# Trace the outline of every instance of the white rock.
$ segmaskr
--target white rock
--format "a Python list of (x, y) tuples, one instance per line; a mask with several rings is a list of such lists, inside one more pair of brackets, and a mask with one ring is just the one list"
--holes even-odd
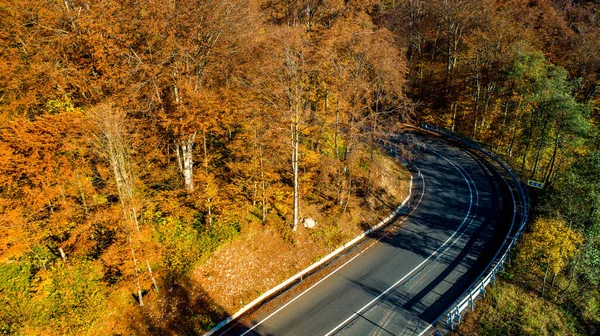
[(317, 223), (316, 221), (315, 221), (311, 218), (306, 218), (305, 220), (304, 218), (303, 224), (305, 228), (309, 228), (310, 229), (315, 227)]

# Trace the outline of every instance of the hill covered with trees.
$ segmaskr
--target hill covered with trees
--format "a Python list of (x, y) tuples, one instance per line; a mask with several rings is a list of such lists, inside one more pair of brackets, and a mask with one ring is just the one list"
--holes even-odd
[[(0, 0), (0, 332), (6, 334), (146, 333), (182, 330), (168, 325), (176, 314), (188, 320), (185, 331), (207, 330), (227, 312), (208, 297), (201, 302), (207, 309), (198, 312), (179, 305), (191, 289), (183, 283), (191, 270), (248, 227), (265, 228), (294, 248), (298, 246), (300, 219), (316, 214), (323, 216), (321, 243), (334, 246), (339, 237), (340, 220), (352, 209), (369, 206), (369, 197), (381, 187), (377, 165), (380, 149), (403, 122), (426, 121), (452, 129), (491, 146), (520, 169), (524, 177), (546, 182), (544, 190), (534, 195), (533, 223), (514, 266), (515, 283), (568, 317), (578, 333), (598, 331), (598, 271), (600, 264), (599, 134), (597, 130), (600, 65), (599, 1), (539, 0), (404, 0), (368, 1), (309, 0), (101, 1), (92, 0), (32, 1)], [(557, 227), (567, 238), (551, 240)], [(589, 305), (580, 305), (580, 295), (586, 295)], [(159, 305), (160, 313), (143, 309)]]

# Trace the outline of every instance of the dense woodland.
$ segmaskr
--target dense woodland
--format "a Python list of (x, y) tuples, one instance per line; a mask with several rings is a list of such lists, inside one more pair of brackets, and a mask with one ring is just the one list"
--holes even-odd
[[(600, 138), (597, 127), (600, 74), (600, 5), (599, 1), (537, 0), (384, 0), (238, 0), (168, 1), (0, 0), (0, 301), (0, 334), (50, 334), (141, 333), (129, 324), (132, 316), (120, 312), (143, 311), (150, 302), (163, 302), (185, 274), (252, 221), (274, 228), (294, 248), (297, 227), (311, 205), (334, 219), (322, 225), (334, 226), (352, 197), (361, 198), (373, 193), (374, 157), (403, 123), (425, 121), (443, 126), (487, 144), (508, 159), (525, 177), (545, 182), (545, 190), (534, 193), (533, 218), (512, 271), (516, 284), (566, 315), (576, 333), (597, 333), (600, 323), (598, 284), (600, 280)], [(207, 330), (223, 316), (223, 312), (210, 316), (188, 316), (194, 333)], [(144, 323), (160, 325), (164, 316), (134, 315)], [(483, 321), (479, 324), (515, 334), (521, 331)], [(164, 314), (188, 314), (177, 308)]]

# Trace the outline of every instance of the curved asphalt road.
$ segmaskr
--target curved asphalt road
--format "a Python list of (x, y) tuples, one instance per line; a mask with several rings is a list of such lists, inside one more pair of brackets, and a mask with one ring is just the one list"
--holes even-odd
[(309, 289), (298, 294), (291, 300), (268, 312), (259, 312), (249, 325), (235, 325), (221, 333), (230, 335), (421, 335), (475, 279), (485, 268), (500, 246), (512, 219), (512, 200), (505, 182), (486, 161), (468, 151), (435, 136), (418, 133), (406, 133), (402, 140), (425, 145), (416, 147), (414, 196), (407, 216), (398, 217), (389, 232), (366, 250), (345, 263)]

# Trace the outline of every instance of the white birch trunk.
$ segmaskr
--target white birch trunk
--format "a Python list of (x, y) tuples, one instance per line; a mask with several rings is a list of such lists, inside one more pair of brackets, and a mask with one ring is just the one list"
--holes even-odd
[(298, 158), (299, 136), (299, 99), (297, 98), (294, 110), (292, 114), (291, 134), (292, 140), (292, 160), (294, 192), (293, 199), (294, 197), (293, 212), (293, 230), (296, 231), (298, 225), (299, 219), (299, 201), (300, 197), (299, 192), (299, 180), (298, 176), (299, 174), (298, 165), (299, 161)]
[(260, 174), (261, 178), (262, 200), (262, 222), (264, 223), (266, 220), (267, 214), (268, 212), (266, 196), (266, 189), (264, 173), (263, 152), (262, 145), (259, 146), (260, 162)]
[(181, 153), (182, 163), (182, 173), (184, 178), (185, 190), (191, 193), (194, 189), (193, 176), (193, 147), (196, 135), (196, 131), (190, 136), (181, 140), (179, 145)]
[(179, 169), (180, 172), (183, 173), (183, 165), (181, 157), (181, 152), (179, 144), (177, 144), (176, 147), (176, 151), (177, 161)]

